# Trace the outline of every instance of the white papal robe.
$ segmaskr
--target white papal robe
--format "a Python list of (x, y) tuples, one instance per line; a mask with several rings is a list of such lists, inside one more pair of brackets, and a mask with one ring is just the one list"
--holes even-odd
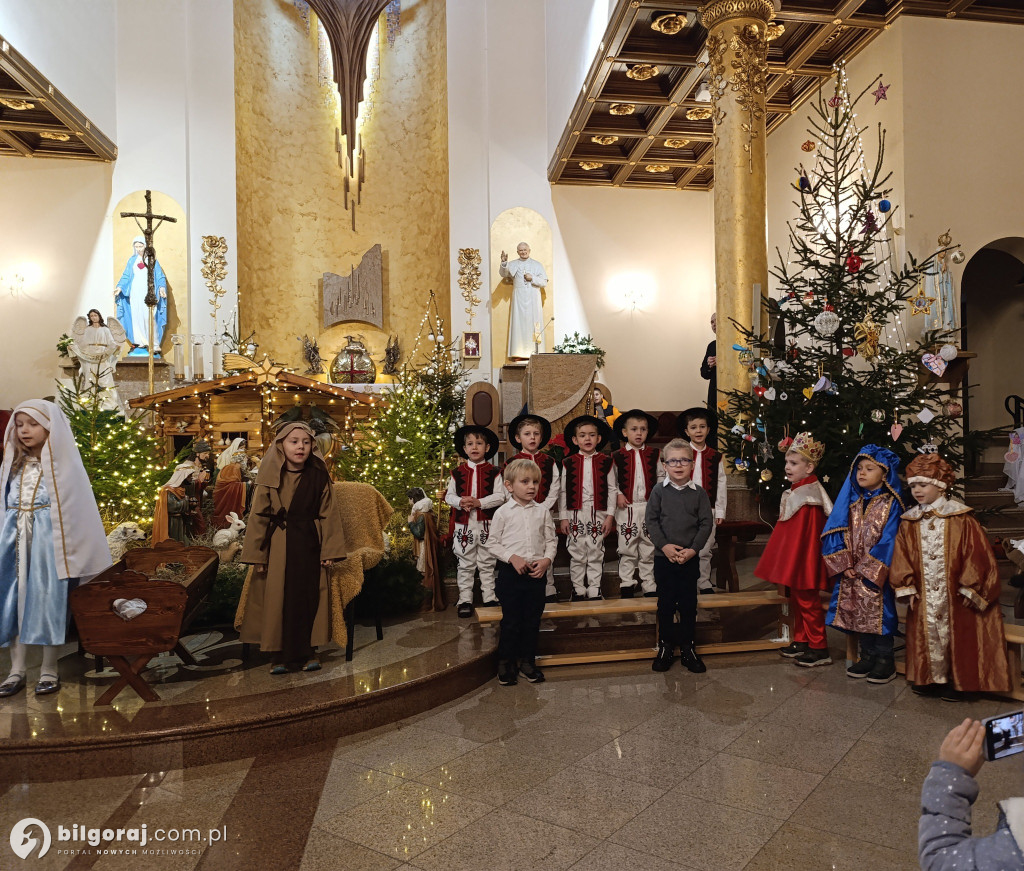
[[(530, 258), (510, 260), (500, 265), (499, 272), (502, 278), (512, 279), (513, 287), (510, 315), (508, 353), (508, 358), (528, 358), (537, 351), (545, 351), (543, 330), (544, 326), (544, 316), (540, 289), (547, 285), (548, 279), (543, 266), (536, 260)], [(535, 347), (534, 338), (535, 332), (540, 334), (539, 348)], [(531, 280), (527, 283), (525, 274), (531, 274)]]

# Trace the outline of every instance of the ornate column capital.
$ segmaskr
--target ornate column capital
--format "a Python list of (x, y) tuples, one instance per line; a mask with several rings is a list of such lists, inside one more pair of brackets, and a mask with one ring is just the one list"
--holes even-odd
[(718, 24), (726, 20), (734, 18), (753, 18), (760, 19), (766, 24), (774, 18), (775, 12), (772, 0), (713, 0), (700, 9), (701, 22), (705, 29), (709, 31)]

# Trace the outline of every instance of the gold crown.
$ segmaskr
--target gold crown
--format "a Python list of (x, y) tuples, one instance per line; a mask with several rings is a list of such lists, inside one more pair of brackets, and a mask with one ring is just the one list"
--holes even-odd
[(824, 454), (825, 446), (821, 442), (815, 441), (810, 433), (806, 432), (800, 432), (794, 437), (793, 442), (787, 450), (797, 452), (803, 456), (816, 466), (819, 464)]

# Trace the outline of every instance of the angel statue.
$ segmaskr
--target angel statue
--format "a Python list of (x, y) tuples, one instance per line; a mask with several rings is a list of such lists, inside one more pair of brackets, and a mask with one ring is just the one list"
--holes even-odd
[(321, 356), (317, 340), (308, 338), (308, 334), (297, 338), (303, 345), (303, 355), (308, 367), (305, 374), (308, 375), (319, 375), (324, 373)]
[(397, 375), (397, 367), (400, 357), (400, 350), (398, 336), (389, 337), (385, 350), (382, 374), (389, 375)]
[(71, 354), (78, 359), (82, 377), (82, 393), (87, 396), (93, 395), (93, 400), (99, 403), (101, 410), (123, 411), (114, 376), (122, 345), (126, 340), (125, 330), (117, 319), (112, 316), (106, 323), (98, 309), (90, 309), (85, 317), (77, 317), (71, 329), (73, 340), (70, 349)]

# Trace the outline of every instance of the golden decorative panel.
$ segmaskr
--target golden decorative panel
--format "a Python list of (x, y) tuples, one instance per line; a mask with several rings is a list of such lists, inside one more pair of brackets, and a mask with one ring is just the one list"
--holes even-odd
[(644, 167), (646, 172), (651, 173), (662, 173), (670, 171), (670, 165), (666, 164), (649, 164)]
[(611, 104), (609, 111), (614, 115), (630, 115), (634, 113), (636, 109), (635, 104), (629, 103), (620, 103), (616, 102)]
[(604, 146), (611, 145), (619, 141), (619, 137), (615, 135), (595, 135), (591, 137), (591, 141), (596, 144)]
[(650, 64), (636, 64), (627, 69), (626, 76), (629, 78), (638, 81), (646, 81), (655, 77), (659, 74), (660, 70), (656, 65)]
[[(299, 334), (317, 338), (323, 359), (331, 359), (346, 343), (345, 335), (359, 334), (375, 360), (382, 358), (389, 334), (398, 335), (403, 347), (412, 348), (431, 288), (437, 290), (441, 316), (450, 321), (451, 258), (448, 234), (448, 157), (445, 0), (418, 0), (408, 17), (403, 11), (401, 37), (388, 46), (385, 23), (380, 24), (379, 100), (360, 135), (366, 149), (357, 230), (345, 208), (344, 177), (338, 170), (336, 102), (324, 100), (319, 82), (318, 27), (314, 14), (308, 31), (296, 7), (278, 0), (250, 0), (235, 4), (235, 62), (239, 305), (241, 334), (256, 330), (261, 349), (286, 366), (302, 366)], [(328, 328), (321, 327), (320, 286), (324, 272), (345, 273), (377, 242), (382, 249), (384, 327), (344, 322)]]
[(580, 161), (579, 164), (580, 168), (589, 171), (595, 170), (603, 167), (605, 163), (593, 161)]
[(665, 147), (676, 149), (681, 149), (686, 147), (690, 144), (690, 140), (682, 138), (671, 138), (663, 140)]
[(696, 121), (709, 119), (713, 116), (713, 111), (711, 107), (695, 107), (687, 110), (685, 114), (687, 119)]
[(679, 13), (666, 13), (655, 16), (650, 25), (651, 29), (667, 35), (674, 35), (680, 32), (685, 26), (687, 20), (685, 14)]

